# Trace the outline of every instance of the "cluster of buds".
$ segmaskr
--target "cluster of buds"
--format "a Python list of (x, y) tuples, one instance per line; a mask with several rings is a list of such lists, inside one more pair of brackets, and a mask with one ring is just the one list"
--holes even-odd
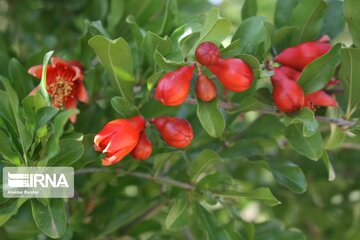
[[(146, 120), (141, 116), (137, 116), (127, 119), (120, 119), (114, 120), (106, 124), (102, 130), (94, 137), (94, 149), (107, 155), (101, 162), (105, 166), (114, 164), (123, 159), (126, 155), (130, 154), (134, 159), (145, 160), (151, 156), (152, 150), (152, 144), (145, 132), (146, 126)], [(150, 123), (154, 124), (165, 142), (169, 145), (176, 148), (185, 148), (190, 144), (193, 138), (193, 131), (191, 125), (184, 119), (173, 117), (169, 117), (160, 117), (151, 119)]]
[[(273, 98), (274, 102), (280, 111), (289, 113), (298, 111), (304, 107), (307, 107), (313, 110), (320, 106), (338, 106), (336, 100), (324, 91), (321, 90), (305, 95), (303, 90), (297, 82), (301, 76), (301, 72), (306, 66), (317, 58), (325, 54), (331, 49), (330, 40), (328, 36), (324, 36), (315, 42), (305, 42), (296, 46), (285, 49), (273, 59), (283, 65), (274, 69), (274, 74), (271, 78), (273, 89)], [(339, 81), (332, 78), (327, 85), (336, 85)]]
[[(225, 88), (234, 92), (241, 92), (247, 90), (251, 85), (253, 81), (253, 73), (251, 68), (246, 63), (239, 59), (234, 58), (224, 59), (220, 59), (220, 50), (213, 42), (202, 42), (197, 48), (195, 52), (197, 63), (206, 67), (217, 77)], [(196, 64), (185, 66), (164, 75), (159, 81), (156, 91), (155, 98), (165, 105), (170, 106), (177, 106), (183, 103), (188, 95), (189, 94), (191, 81)], [(196, 94), (199, 99), (205, 102), (211, 101), (216, 98), (217, 91), (216, 86), (200, 68), (198, 64), (198, 75), (196, 85)]]

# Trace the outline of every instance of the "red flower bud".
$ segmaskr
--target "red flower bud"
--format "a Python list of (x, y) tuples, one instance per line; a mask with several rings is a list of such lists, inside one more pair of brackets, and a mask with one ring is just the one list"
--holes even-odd
[(217, 93), (216, 86), (205, 74), (200, 73), (197, 79), (196, 87), (196, 91), (197, 97), (201, 100), (205, 102), (211, 101), (215, 98)]
[(162, 137), (167, 144), (176, 148), (183, 148), (189, 145), (191, 142), (193, 138), (193, 131), (191, 126), (188, 121), (184, 119), (173, 117), (160, 117), (156, 118), (154, 118), (151, 122), (155, 125), (159, 132), (161, 133)]
[(135, 159), (141, 160), (145, 160), (150, 157), (150, 156), (152, 152), (152, 144), (144, 131), (142, 132), (141, 132), (139, 140), (137, 144), (131, 153), (131, 156)]
[(105, 166), (113, 164), (119, 161), (134, 149), (138, 142), (140, 133), (143, 129), (145, 125), (145, 120), (140, 116), (136, 116), (129, 119), (120, 119), (114, 120), (106, 124), (102, 130), (95, 136), (94, 141), (94, 147), (96, 151), (100, 151), (106, 154), (106, 158), (102, 159), (102, 164)]
[(273, 99), (276, 105), (280, 111), (285, 112), (295, 112), (303, 108), (304, 104), (304, 93), (301, 87), (297, 82), (290, 79), (284, 74), (276, 68), (274, 69), (275, 75), (271, 77), (273, 88)]
[(193, 71), (195, 67), (194, 65), (182, 67), (174, 71), (170, 72), (166, 74), (160, 79), (157, 87), (155, 96), (157, 100), (158, 100), (165, 105), (170, 106), (175, 106), (179, 105), (184, 102), (189, 92), (190, 88), (190, 82), (192, 78)]
[(201, 64), (205, 66), (209, 66), (215, 64), (220, 58), (220, 51), (219, 49), (214, 43), (210, 42), (203, 42), (196, 48), (195, 55), (197, 61)]
[(328, 52), (331, 48), (331, 45), (325, 42), (305, 42), (301, 44), (293, 47), (283, 50), (280, 54), (275, 57), (275, 61), (280, 63), (294, 68), (298, 70), (301, 70), (311, 62), (317, 58)]
[(283, 65), (283, 66), (278, 67), (277, 69), (287, 76), (290, 79), (296, 81), (298, 81), (301, 75), (301, 72), (298, 71), (293, 68)]
[(217, 63), (208, 67), (211, 72), (218, 77), (218, 79), (223, 83), (224, 87), (234, 92), (241, 92), (247, 90), (251, 85), (253, 81), (253, 73), (251, 68), (243, 61), (239, 59), (233, 58), (228, 59), (219, 59)]
[(321, 90), (314, 92), (309, 94), (305, 96), (305, 106), (310, 107), (308, 108), (314, 109), (314, 106), (331, 106), (335, 107), (338, 106), (336, 100), (325, 92)]

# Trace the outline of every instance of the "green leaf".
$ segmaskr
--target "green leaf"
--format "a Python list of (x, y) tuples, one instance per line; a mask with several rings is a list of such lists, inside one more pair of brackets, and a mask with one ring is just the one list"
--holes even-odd
[(347, 49), (342, 49), (341, 54), (342, 59), (341, 60), (340, 75), (340, 79), (342, 80), (344, 88), (344, 93), (347, 103), (347, 114), (349, 118), (351, 114), (359, 105), (360, 101), (360, 80), (359, 82), (360, 77), (360, 73), (357, 68), (360, 64), (360, 49), (354, 48), (345, 48)]
[(325, 166), (327, 170), (328, 174), (328, 180), (331, 181), (335, 180), (336, 176), (334, 169), (329, 158), (329, 156), (327, 152), (328, 151), (323, 151), (322, 159)]
[(12, 58), (9, 63), (9, 76), (11, 80), (11, 84), (17, 93), (19, 97), (19, 99), (22, 99), (26, 97), (31, 91), (34, 87), (30, 76), (27, 72), (25, 68), (21, 65), (17, 59), (13, 58)]
[(164, 70), (171, 71), (175, 70), (183, 66), (189, 65), (183, 62), (178, 62), (164, 57), (161, 53), (156, 50), (153, 57), (156, 64), (157, 65), (162, 69)]
[(284, 131), (285, 136), (294, 150), (312, 160), (317, 160), (322, 156), (323, 148), (323, 141), (320, 132), (318, 131), (313, 135), (310, 137), (304, 137), (303, 134), (303, 126), (300, 124), (292, 124), (285, 128), (285, 133)]
[[(343, 2), (340, 0), (329, 0), (331, 1), (327, 1), (327, 6), (325, 14), (324, 23), (322, 27), (321, 34), (320, 33), (321, 36), (326, 35), (333, 39), (334, 38), (343, 32), (345, 25), (344, 13)], [(336, 21), (333, 20), (336, 19)]]
[(307, 185), (306, 178), (300, 167), (295, 164), (291, 162), (287, 162), (280, 160), (278, 161), (270, 161), (269, 163), (270, 169), (274, 177), (278, 183), (284, 186), (293, 192), (300, 194), (305, 192), (307, 188)]
[(194, 53), (197, 46), (201, 43), (205, 41), (209, 41), (214, 43), (218, 45), (220, 45), (221, 42), (227, 38), (230, 32), (231, 26), (231, 22), (227, 19), (223, 18), (219, 16), (219, 10), (216, 8), (212, 8), (209, 12), (204, 22), (203, 28), (201, 32), (200, 31), (200, 36), (197, 42), (190, 51), (190, 55)]
[(123, 38), (119, 38), (115, 40), (108, 39), (100, 35), (98, 35), (91, 38), (88, 43), (94, 50), (100, 61), (108, 72), (112, 78), (113, 84), (117, 90), (118, 93), (129, 100), (132, 100), (133, 94), (133, 88), (135, 84), (135, 80), (133, 74), (133, 64), (132, 53), (130, 48), (128, 44)]
[(205, 149), (193, 160), (188, 171), (190, 177), (192, 182), (196, 181), (202, 172), (203, 173), (209, 167), (214, 164), (220, 162), (220, 158), (218, 154), (214, 151), (209, 149)]
[(210, 240), (231, 240), (231, 238), (227, 232), (225, 231), (223, 227), (219, 226), (218, 222), (215, 216), (209, 212), (203, 207), (198, 203), (194, 203), (194, 215), (196, 218), (198, 227), (202, 229), (205, 233), (207, 235), (207, 239)]
[(145, 33), (144, 32), (138, 25), (135, 20), (134, 16), (130, 15), (126, 18), (126, 22), (130, 25), (130, 29), (134, 38), (135, 38), (136, 43), (139, 50), (140, 52), (144, 38)]
[(258, 200), (263, 202), (267, 205), (271, 206), (275, 206), (281, 204), (279, 200), (275, 198), (269, 188), (263, 187), (261, 187), (248, 192), (227, 191), (222, 192), (220, 193), (216, 193), (216, 197), (217, 196), (224, 198), (228, 198), (232, 199), (239, 200), (243, 198), (246, 198), (254, 200)]
[(49, 139), (47, 143), (40, 154), (41, 156), (38, 163), (38, 166), (46, 166), (48, 161), (56, 155), (57, 155), (60, 150), (59, 143), (60, 137), (62, 136), (64, 129), (64, 127), (71, 115), (79, 112), (78, 111), (77, 109), (72, 109), (70, 110), (64, 111), (59, 113), (53, 120), (53, 133)]
[(84, 150), (84, 148), (81, 142), (74, 140), (76, 139), (70, 138), (66, 138), (61, 140), (60, 140), (59, 144), (60, 148), (60, 150), (58, 154), (48, 162), (49, 167), (50, 166), (70, 166), (78, 160), (80, 159), (83, 154)]
[(173, 231), (178, 231), (188, 226), (189, 222), (188, 207), (189, 209), (189, 202), (188, 198), (186, 194), (185, 194), (176, 198), (173, 203), (165, 220), (165, 226), (168, 230)]
[(291, 26), (286, 26), (281, 28), (280, 28), (277, 30), (275, 32), (272, 38), (272, 45), (274, 46), (281, 42), (282, 41), (286, 40), (288, 36), (289, 36), (298, 30), (298, 28)]
[(2, 204), (0, 204), (0, 226), (4, 225), (11, 217), (17, 214), (19, 209), (28, 199), (24, 198), (20, 198), (18, 199), (11, 199)]
[(299, 0), (277, 0), (275, 10), (274, 21), (276, 26), (279, 28), (287, 26), (291, 23), (292, 13), (295, 8), (298, 4)]
[(139, 113), (136, 107), (125, 98), (123, 97), (113, 97), (111, 100), (111, 104), (114, 110), (120, 114), (122, 118), (129, 118), (139, 114)]
[(240, 101), (239, 106), (229, 111), (231, 114), (241, 112), (245, 112), (252, 111), (265, 108), (266, 107), (272, 106), (272, 98), (271, 94), (267, 88), (259, 88), (254, 94), (250, 96), (246, 96), (243, 100)]
[(257, 10), (257, 4), (256, 0), (245, 0), (244, 4), (243, 5), (241, 10), (241, 14), (242, 20), (244, 20), (250, 17), (255, 16), (256, 16)]
[(110, 38), (110, 36), (108, 32), (105, 29), (101, 21), (99, 20), (95, 21), (87, 21), (87, 23), (89, 27), (89, 32), (90, 32), (92, 36), (98, 35), (102, 35), (106, 37), (106, 38)]
[(306, 66), (302, 73), (298, 82), (303, 88), (305, 94), (309, 94), (324, 88), (330, 80), (334, 73), (336, 68), (339, 64), (341, 59), (341, 44), (336, 44), (329, 52), (322, 56), (316, 59), (312, 62)]
[(162, 35), (170, 33), (174, 26), (175, 28), (177, 21), (177, 9), (178, 11), (177, 5), (177, 1), (175, 0), (167, 0), (165, 6), (165, 11), (163, 20), (160, 32), (161, 36)]
[(217, 172), (212, 174), (206, 175), (205, 177), (201, 178), (199, 182), (196, 184), (196, 188), (199, 189), (203, 190), (203, 189), (207, 190), (212, 189), (217, 186), (222, 185), (229, 185), (231, 184), (233, 179), (232, 178), (228, 173), (224, 173), (222, 170), (221, 172)]
[(324, 17), (326, 7), (326, 3), (322, 0), (302, 0), (296, 7), (293, 11), (292, 18), (292, 25), (296, 26), (300, 30), (292, 35), (292, 45), (296, 45), (303, 42), (315, 40), (315, 39), (320, 33)]
[(344, 0), (344, 13), (345, 19), (348, 25), (350, 33), (352, 37), (353, 42), (355, 46), (360, 47), (360, 31), (359, 27), (360, 21), (360, 17), (359, 13), (360, 7), (360, 2), (356, 0)]
[(124, 14), (125, 6), (124, 0), (111, 0), (110, 2), (110, 6), (109, 8), (110, 10), (107, 16), (107, 25), (109, 29), (114, 30), (122, 18)]
[(36, 224), (41, 231), (48, 236), (52, 238), (59, 238), (65, 233), (67, 222), (67, 217), (63, 199), (54, 199), (48, 200), (48, 205), (45, 205), (37, 199), (31, 199), (31, 205), (33, 217)]
[(153, 167), (154, 174), (155, 176), (159, 175), (166, 162), (171, 163), (172, 165), (183, 156), (181, 151), (171, 151), (173, 152), (162, 153), (156, 154)]
[(50, 100), (49, 95), (46, 88), (47, 83), (46, 79), (47, 75), (46, 76), (48, 64), (52, 55), (53, 55), (54, 51), (53, 50), (48, 52), (44, 55), (43, 62), (42, 75), (41, 80), (39, 85), (39, 89), (40, 93), (45, 100), (50, 104)]
[[(335, 124), (330, 124), (330, 134), (327, 138), (325, 142), (325, 149), (329, 150), (333, 150), (337, 148), (342, 144), (346, 137), (345, 133), (341, 127)], [(327, 116), (334, 118), (341, 118), (343, 114), (342, 110), (338, 108), (334, 107), (330, 107), (328, 108), (327, 109)]]
[(163, 71), (159, 71), (154, 73), (147, 79), (147, 85), (148, 91), (151, 91), (163, 74)]
[(34, 95), (28, 96), (23, 99), (22, 103), (25, 115), (26, 123), (29, 129), (35, 129), (37, 125), (36, 121), (37, 121), (36, 116), (37, 112), (42, 108), (47, 106), (47, 103), (41, 94), (37, 93)]
[(94, 139), (95, 135), (93, 134), (87, 134), (83, 136), (82, 144), (84, 148), (84, 153), (80, 159), (81, 160), (79, 160), (72, 164), (73, 166), (76, 170), (81, 168), (92, 162), (99, 160), (100, 162), (100, 157), (103, 155), (95, 151), (94, 146)]
[(218, 106), (218, 101), (217, 99), (210, 102), (203, 102), (199, 100), (197, 102), (197, 115), (201, 124), (205, 130), (210, 136), (215, 138), (219, 137), (223, 134), (225, 127), (225, 121), (223, 116)]
[(267, 29), (265, 26), (266, 21), (265, 17), (258, 16), (254, 16), (243, 21), (237, 30), (233, 37), (232, 41), (239, 39), (238, 51), (244, 54), (248, 54), (255, 55), (259, 57), (263, 57), (269, 49), (271, 45), (271, 39)]
[(37, 129), (48, 123), (49, 121), (55, 117), (55, 116), (59, 111), (59, 109), (52, 107), (44, 107), (40, 109), (36, 112), (36, 129)]
[(173, 45), (171, 39), (167, 36), (163, 38), (159, 36), (152, 32), (147, 32), (144, 38), (143, 43), (143, 47), (149, 63), (153, 63), (154, 61), (154, 55), (155, 51), (157, 51), (163, 55), (163, 56), (169, 53), (173, 52)]
[(301, 110), (293, 114), (287, 114), (283, 120), (285, 125), (288, 126), (292, 124), (302, 124), (303, 126), (303, 136), (305, 137), (309, 137), (315, 134), (318, 130), (319, 125), (316, 119), (315, 120), (315, 115), (313, 111), (306, 107)]
[(1, 128), (0, 131), (0, 142), (3, 143), (8, 143), (6, 144), (0, 144), (0, 153), (1, 157), (8, 161), (10, 163), (16, 166), (17, 166), (21, 165), (21, 161), (18, 154), (12, 147), (11, 140), (7, 135)]

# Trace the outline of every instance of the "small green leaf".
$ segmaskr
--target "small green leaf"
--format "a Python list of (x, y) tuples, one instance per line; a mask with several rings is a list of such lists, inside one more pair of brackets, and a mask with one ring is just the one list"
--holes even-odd
[(109, 29), (113, 30), (118, 24), (122, 18), (124, 14), (125, 9), (125, 5), (124, 0), (111, 0), (110, 3), (109, 12), (107, 16), (107, 24)]
[(228, 198), (238, 200), (244, 198), (245, 198), (262, 201), (263, 202), (267, 205), (271, 206), (275, 206), (281, 204), (281, 202), (277, 199), (276, 199), (272, 193), (269, 188), (263, 187), (261, 187), (248, 192), (227, 191), (222, 192), (220, 193), (216, 193), (216, 197), (217, 196), (224, 198)]
[(298, 30), (298, 28), (291, 26), (286, 26), (281, 28), (277, 30), (276, 30), (272, 38), (272, 44), (273, 46), (276, 45), (282, 41), (287, 39), (286, 38)]
[(277, 0), (275, 8), (275, 12), (274, 19), (275, 25), (279, 28), (284, 27), (290, 25), (293, 11), (298, 4), (299, 0)]
[(303, 136), (305, 137), (309, 137), (315, 134), (318, 130), (319, 125), (316, 119), (315, 118), (314, 112), (308, 108), (307, 109), (306, 107), (301, 110), (293, 114), (287, 114), (283, 120), (285, 125), (288, 126), (292, 124), (299, 124), (299, 123), (303, 125)]
[(330, 80), (334, 73), (336, 68), (339, 64), (341, 60), (341, 44), (336, 44), (329, 52), (322, 56), (316, 59), (308, 65), (305, 68), (302, 73), (298, 82), (303, 88), (305, 94), (309, 94), (324, 88)]
[(1, 203), (0, 214), (0, 226), (4, 225), (11, 217), (17, 214), (19, 209), (28, 199), (24, 198), (20, 198), (18, 199), (9, 199), (6, 203), (2, 204)]
[(174, 26), (175, 28), (177, 21), (177, 9), (178, 11), (177, 5), (177, 1), (175, 0), (167, 0), (165, 6), (165, 11), (163, 20), (160, 32), (161, 35), (164, 35), (170, 33)]
[(269, 49), (271, 45), (271, 38), (267, 29), (265, 25), (266, 21), (267, 21), (265, 17), (258, 16), (254, 16), (243, 21), (237, 30), (233, 37), (232, 41), (239, 39), (238, 51), (244, 54), (248, 54), (255, 55), (262, 58), (266, 54)]
[(345, 19), (348, 25), (350, 33), (352, 37), (353, 43), (354, 41), (355, 46), (360, 47), (360, 31), (359, 27), (360, 23), (360, 14), (359, 16), (360, 2), (357, 0), (345, 0), (344, 3), (344, 13)]
[(37, 129), (48, 123), (59, 111), (59, 109), (52, 107), (44, 107), (40, 109), (36, 112), (36, 129)]
[(83, 167), (92, 162), (99, 160), (100, 163), (100, 157), (103, 155), (98, 152), (95, 151), (94, 146), (94, 139), (95, 135), (93, 134), (87, 134), (83, 136), (82, 144), (84, 148), (84, 153), (80, 159), (81, 160), (79, 160), (72, 164), (74, 168), (75, 169), (79, 169)]
[(209, 167), (214, 164), (220, 162), (220, 158), (218, 154), (214, 151), (209, 149), (205, 149), (193, 160), (188, 171), (192, 182), (195, 182), (202, 172), (203, 173)]
[(133, 64), (132, 53), (130, 48), (128, 44), (123, 38), (119, 38), (115, 40), (108, 39), (100, 35), (98, 35), (91, 38), (88, 43), (94, 50), (100, 61), (108, 72), (112, 78), (113, 85), (114, 85), (120, 95), (130, 100), (132, 99), (133, 95), (133, 88), (135, 84), (135, 80), (133, 74)]
[(219, 137), (223, 134), (225, 127), (225, 121), (223, 116), (218, 106), (218, 100), (214, 100), (210, 102), (203, 102), (199, 100), (197, 102), (197, 115), (201, 124), (205, 130), (210, 136), (215, 138)]
[(146, 34), (143, 41), (143, 47), (149, 63), (153, 63), (155, 59), (153, 59), (155, 51), (157, 51), (163, 55), (163, 56), (169, 53), (173, 52), (173, 45), (171, 39), (167, 36), (163, 38), (154, 33), (149, 31)]
[(134, 16), (130, 15), (126, 18), (126, 22), (130, 25), (130, 29), (134, 38), (135, 38), (136, 43), (139, 50), (140, 52), (144, 38), (145, 33), (144, 33), (143, 29), (140, 28), (136, 22)]
[(189, 201), (187, 195), (181, 195), (175, 199), (165, 220), (165, 227), (171, 231), (178, 231), (182, 229), (183, 229), (189, 225), (189, 214), (188, 216)]
[(312, 160), (317, 160), (322, 156), (323, 148), (323, 141), (320, 132), (318, 131), (313, 135), (310, 137), (304, 137), (303, 134), (303, 128), (302, 124), (292, 124), (285, 128), (285, 136), (289, 142), (292, 147), (299, 153), (303, 155)]
[(83, 154), (84, 150), (84, 148), (81, 142), (74, 140), (76, 139), (70, 138), (66, 138), (61, 140), (60, 140), (59, 144), (60, 148), (60, 150), (58, 154), (48, 162), (49, 167), (50, 166), (70, 166), (78, 160), (80, 159)]
[(331, 181), (335, 180), (336, 176), (335, 172), (328, 155), (327, 151), (323, 151), (322, 159), (325, 166), (327, 170), (328, 174), (328, 180)]
[(320, 33), (324, 17), (326, 7), (326, 3), (322, 0), (303, 0), (297, 5), (293, 11), (292, 16), (292, 23), (295, 27), (299, 28), (299, 31), (292, 34), (292, 44), (295, 45), (307, 41), (313, 41)]
[(11, 140), (4, 131), (5, 130), (0, 129), (0, 142), (3, 143), (8, 143), (6, 144), (0, 144), (0, 153), (1, 157), (8, 161), (10, 163), (16, 166), (17, 166), (21, 165), (21, 161), (18, 154), (13, 148), (12, 143), (11, 145)]
[(27, 72), (25, 68), (21, 65), (17, 59), (13, 58), (12, 58), (9, 63), (9, 75), (11, 80), (11, 84), (17, 93), (19, 97), (19, 99), (22, 99), (26, 97), (31, 91), (34, 87), (30, 76)]
[(241, 10), (241, 14), (242, 20), (244, 20), (250, 17), (255, 16), (256, 16), (257, 10), (257, 4), (256, 0), (245, 0), (244, 4), (243, 5)]
[(162, 169), (167, 162), (173, 165), (174, 163), (182, 157), (182, 152), (180, 151), (175, 151), (171, 152), (165, 153), (160, 153), (155, 156), (155, 158), (153, 168), (154, 174), (155, 176), (159, 175)]
[(129, 102), (126, 98), (122, 97), (113, 97), (111, 100), (111, 104), (114, 110), (120, 114), (122, 118), (129, 118), (139, 114), (139, 113), (136, 107)]
[(189, 65), (183, 62), (178, 62), (165, 58), (161, 53), (156, 50), (154, 54), (154, 60), (156, 64), (157, 65), (162, 69), (164, 70), (171, 71), (175, 70), (183, 66)]
[(46, 79), (47, 75), (47, 70), (48, 64), (52, 55), (53, 55), (54, 51), (53, 50), (48, 52), (44, 55), (43, 62), (42, 75), (41, 80), (39, 86), (40, 93), (45, 100), (50, 104), (50, 100), (49, 95), (46, 88), (47, 83)]
[[(327, 6), (325, 14), (324, 23), (322, 27), (321, 34), (320, 33), (321, 36), (326, 35), (333, 39), (337, 36), (343, 32), (345, 25), (344, 11), (343, 2), (342, 0), (329, 0), (331, 1), (327, 1)], [(333, 20), (336, 19), (336, 21)]]
[(207, 190), (212, 189), (219, 185), (230, 185), (232, 182), (232, 177), (228, 174), (221, 171), (222, 172), (218, 172), (211, 174), (207, 175), (200, 180), (196, 185), (196, 188), (201, 190), (203, 189)]
[(41, 231), (48, 236), (52, 238), (59, 238), (65, 233), (67, 222), (67, 217), (63, 199), (55, 199), (47, 200), (50, 202), (46, 206), (37, 199), (31, 199), (31, 205), (33, 217), (36, 224)]
[(344, 94), (347, 101), (347, 114), (349, 118), (351, 114), (359, 105), (360, 103), (360, 80), (359, 82), (360, 77), (360, 73), (357, 68), (360, 64), (360, 49), (354, 48), (345, 48), (347, 49), (342, 49), (341, 54), (342, 59), (341, 60), (340, 75), (340, 79), (342, 80), (344, 88)]

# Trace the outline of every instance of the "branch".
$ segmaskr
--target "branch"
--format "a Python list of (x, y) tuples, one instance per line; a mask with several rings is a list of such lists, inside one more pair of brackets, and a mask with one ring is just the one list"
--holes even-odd
[[(126, 173), (125, 171), (121, 170), (117, 170), (118, 173), (124, 173), (128, 176), (132, 176), (141, 178), (151, 180), (157, 183), (166, 184), (178, 187), (187, 190), (191, 191), (195, 190), (195, 188), (192, 184), (182, 182), (166, 177), (155, 176), (148, 174), (140, 172), (132, 172)], [(90, 173), (107, 171), (111, 172), (107, 169), (103, 168), (85, 168), (79, 170), (74, 173), (77, 175)]]
[[(352, 127), (355, 123), (356, 122), (338, 118), (334, 118), (322, 116), (315, 116), (318, 121), (330, 123), (335, 124), (341, 126)], [(225, 109), (226, 110), (234, 110), (239, 107), (239, 104), (234, 103), (230, 103), (222, 101), (219, 104), (221, 108)], [(272, 115), (281, 116), (282, 114), (274, 109), (265, 109), (255, 110), (260, 113)], [(184, 102), (191, 104), (196, 104), (198, 100), (191, 98), (187, 98)]]

